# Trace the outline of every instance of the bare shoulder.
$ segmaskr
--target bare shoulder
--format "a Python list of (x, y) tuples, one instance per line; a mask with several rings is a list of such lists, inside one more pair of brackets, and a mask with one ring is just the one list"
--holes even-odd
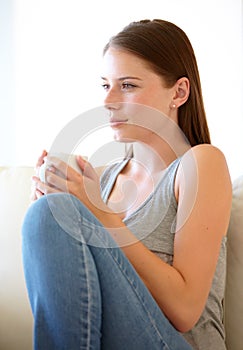
[(222, 190), (231, 197), (232, 185), (230, 175), (225, 157), (222, 151), (218, 148), (209, 144), (202, 144), (193, 147), (183, 155), (181, 161), (176, 178), (175, 186), (175, 190), (178, 196), (181, 188), (184, 191), (193, 189), (198, 192), (201, 187), (202, 192), (207, 190), (207, 194), (210, 190), (212, 194), (218, 189), (222, 195)]
[(229, 181), (229, 172), (226, 160), (224, 155), (222, 151), (218, 148), (212, 145), (208, 144), (202, 144), (193, 147), (184, 154), (181, 161), (178, 173), (179, 177), (182, 173), (187, 173), (192, 172), (192, 176), (195, 171), (197, 175), (205, 175), (209, 176), (210, 174), (220, 176), (226, 175)]
[(195, 162), (199, 164), (205, 164), (205, 165), (215, 161), (221, 163), (221, 165), (228, 167), (227, 166), (227, 165), (225, 157), (222, 151), (218, 148), (210, 144), (201, 144), (193, 147), (183, 155), (182, 160), (182, 165), (183, 163), (184, 162), (191, 161)]

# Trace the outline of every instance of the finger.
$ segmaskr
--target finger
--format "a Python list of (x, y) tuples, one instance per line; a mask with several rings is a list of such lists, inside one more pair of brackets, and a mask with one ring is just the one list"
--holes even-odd
[(38, 199), (44, 195), (41, 191), (37, 190), (36, 189), (35, 195), (36, 193), (36, 199)]
[(58, 188), (54, 187), (48, 183), (49, 184), (45, 183), (44, 183), (39, 180), (37, 180), (36, 185), (36, 193), (37, 191), (42, 194), (46, 194), (57, 193), (61, 191)]
[(77, 155), (76, 160), (81, 170), (84, 171), (84, 169), (86, 165), (87, 161), (82, 157), (83, 156)]
[[(59, 173), (60, 172), (58, 169), (58, 174), (56, 174), (56, 172), (57, 170), (52, 167), (51, 169), (47, 169), (46, 172), (46, 180), (47, 186), (44, 185), (43, 183), (44, 187), (49, 187), (52, 189), (54, 189), (57, 191), (68, 192), (68, 180), (65, 178), (61, 177)], [(46, 189), (49, 191), (51, 190), (48, 188)], [(49, 193), (51, 192), (47, 192)]]
[(37, 200), (37, 196), (36, 191), (32, 193), (31, 193), (30, 197), (30, 201), (32, 202), (36, 200)]
[(47, 158), (49, 166), (48, 169), (53, 171), (54, 173), (53, 169), (57, 170), (55, 172), (55, 173), (63, 178), (70, 180), (74, 180), (80, 177), (82, 175), (79, 173), (65, 162), (60, 159), (60, 158), (50, 156)]
[(89, 178), (94, 180), (97, 179), (97, 174), (90, 162), (86, 161), (85, 159), (80, 156), (77, 156), (77, 162), (83, 172), (84, 175)]
[(41, 155), (38, 159), (35, 167), (35, 172), (38, 177), (39, 175), (39, 171), (41, 166), (44, 162), (44, 160), (47, 155), (48, 154), (46, 150), (43, 150)]
[(36, 200), (42, 195), (44, 194), (38, 190), (37, 189), (36, 184), (39, 179), (37, 176), (33, 176), (32, 179), (31, 186), (31, 190), (30, 199), (32, 202)]
[(48, 154), (46, 150), (43, 150), (42, 153), (38, 159), (36, 164), (36, 168), (40, 167), (43, 163), (44, 161), (44, 159)]

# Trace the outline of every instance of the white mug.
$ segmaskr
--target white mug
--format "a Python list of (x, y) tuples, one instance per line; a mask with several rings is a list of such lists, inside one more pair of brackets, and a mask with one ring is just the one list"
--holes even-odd
[[(73, 154), (61, 153), (57, 153), (53, 154), (48, 154), (50, 155), (58, 158), (66, 163), (67, 163), (67, 165), (71, 167), (75, 170), (80, 173), (82, 173), (82, 172), (76, 160), (77, 155)], [(47, 160), (40, 166), (39, 173), (39, 177), (41, 181), (45, 183), (46, 182), (45, 175), (46, 169), (51, 166), (51, 163)], [(87, 157), (83, 156), (81, 157), (87, 160)]]

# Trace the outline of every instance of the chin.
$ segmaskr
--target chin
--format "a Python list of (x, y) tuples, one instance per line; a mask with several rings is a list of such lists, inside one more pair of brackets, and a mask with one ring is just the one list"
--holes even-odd
[(121, 142), (123, 143), (128, 142), (132, 142), (130, 140), (125, 137), (123, 137), (119, 135), (114, 135), (114, 140), (117, 142)]
[(120, 130), (114, 130), (113, 137), (115, 141), (125, 143), (130, 143), (136, 141), (135, 137), (128, 133), (123, 132)]
[[(130, 143), (143, 140), (144, 138), (148, 137), (148, 132), (147, 129), (139, 127), (133, 125), (121, 124), (122, 125), (115, 126), (111, 126), (111, 128), (113, 132), (113, 137), (115, 141), (119, 142)], [(151, 137), (150, 133), (149, 137)]]
[(113, 137), (115, 141), (122, 142), (123, 142), (123, 141), (125, 137), (125, 133), (118, 129), (114, 129), (112, 128), (113, 133)]

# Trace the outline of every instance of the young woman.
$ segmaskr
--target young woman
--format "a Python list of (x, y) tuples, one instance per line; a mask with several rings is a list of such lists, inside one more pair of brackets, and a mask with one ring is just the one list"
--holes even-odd
[[(23, 257), (27, 286), (34, 317), (34, 333), (35, 349), (103, 349), (107, 350), (134, 349), (171, 349), (175, 350), (192, 349), (218, 350), (225, 349), (224, 329), (222, 320), (225, 272), (225, 239), (231, 207), (231, 183), (225, 158), (220, 150), (211, 145), (205, 114), (197, 65), (193, 50), (185, 33), (174, 24), (161, 20), (143, 20), (129, 25), (109, 41), (104, 50), (102, 73), (102, 83), (105, 94), (104, 104), (108, 112), (115, 141), (132, 143), (132, 151), (124, 160), (108, 166), (99, 178), (92, 166), (80, 156), (76, 159), (83, 173), (79, 174), (69, 166), (65, 179), (59, 174), (65, 172), (66, 164), (54, 157), (48, 156), (51, 165), (46, 173), (46, 183), (41, 182), (38, 176), (33, 177), (35, 187), (34, 202), (27, 212), (23, 226)], [(42, 164), (47, 154), (45, 150), (38, 161), (37, 168)]]

